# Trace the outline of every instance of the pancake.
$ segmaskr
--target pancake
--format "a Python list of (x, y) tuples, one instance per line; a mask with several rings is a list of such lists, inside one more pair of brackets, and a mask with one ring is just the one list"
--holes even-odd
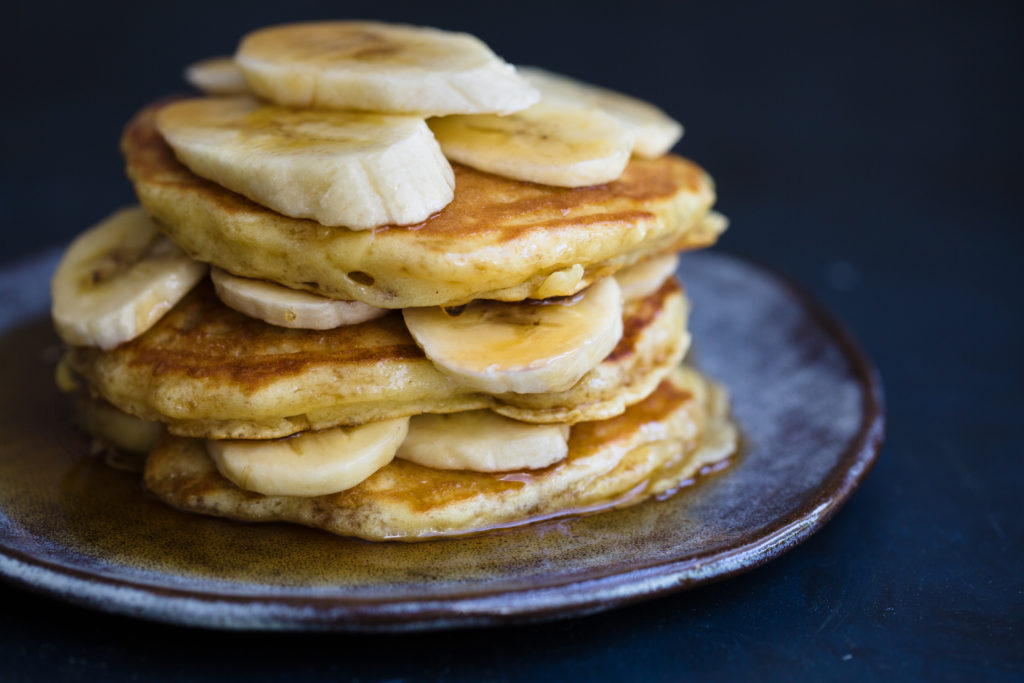
[(714, 200), (713, 181), (698, 165), (671, 154), (652, 160), (632, 159), (617, 181), (592, 187), (565, 189), (512, 180), (455, 165), (455, 198), (445, 209), (418, 225), (361, 231), (327, 227), (313, 221), (286, 217), (195, 175), (180, 163), (153, 125), (158, 104), (143, 110), (127, 125), (121, 143), (128, 175), (142, 204), (171, 239), (198, 260), (209, 262), (237, 275), (263, 279), (335, 298), (359, 300), (383, 308), (464, 304), (476, 298), (510, 301), (572, 294), (601, 277), (655, 254), (712, 245), (723, 226), (716, 221), (703, 221)]
[(248, 521), (287, 521), (370, 540), (414, 540), (465, 534), (556, 516), (629, 505), (670, 492), (711, 464), (725, 459), (736, 449), (737, 433), (726, 416), (726, 402), (722, 391), (690, 369), (678, 368), (648, 397), (621, 415), (604, 421), (579, 423), (571, 428), (568, 459), (540, 471), (492, 474), (431, 469), (396, 459), (352, 489), (319, 497), (266, 496), (240, 489), (219, 474), (200, 440), (166, 436), (146, 461), (145, 486), (162, 500), (183, 510)]
[(65, 356), (69, 368), (83, 377), (92, 391), (122, 410), (144, 419), (164, 421), (171, 433), (193, 437), (267, 439), (340, 425), (353, 425), (428, 412), (441, 413), (486, 408), (526, 422), (573, 422), (602, 419), (622, 412), (627, 405), (646, 397), (681, 359), (690, 342), (685, 330), (687, 307), (680, 285), (671, 277), (653, 295), (624, 305), (624, 334), (609, 356), (568, 391), (548, 394), (484, 394), (463, 386), (437, 370), (413, 341), (398, 311), (362, 324), (321, 331), (278, 328), (235, 312), (220, 302), (207, 279), (142, 336), (105, 353), (94, 347), (75, 347)]

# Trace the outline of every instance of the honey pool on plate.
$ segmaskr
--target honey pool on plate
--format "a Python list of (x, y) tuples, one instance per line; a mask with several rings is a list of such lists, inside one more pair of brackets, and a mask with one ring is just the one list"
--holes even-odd
[[(543, 619), (593, 611), (695, 585), (755, 566), (790, 548), (822, 525), (846, 500), (874, 461), (882, 438), (881, 394), (876, 374), (851, 339), (831, 317), (778, 277), (740, 260), (716, 253), (686, 255), (680, 269), (696, 305), (693, 316), (696, 366), (730, 389), (734, 415), (743, 432), (744, 451), (732, 468), (710, 476), (672, 498), (608, 512), (508, 529), (471, 537), (410, 544), (363, 542), (282, 524), (247, 524), (181, 513), (147, 496), (134, 474), (117, 471), (88, 456), (88, 441), (70, 426), (66, 404), (51, 381), (57, 343), (41, 300), (30, 304), (0, 330), (0, 365), (6, 381), (0, 395), (0, 577), (77, 603), (163, 621), (229, 628), (395, 630)], [(42, 292), (54, 262), (52, 255), (26, 267)], [(10, 275), (0, 270), (0, 287), (7, 285)]]

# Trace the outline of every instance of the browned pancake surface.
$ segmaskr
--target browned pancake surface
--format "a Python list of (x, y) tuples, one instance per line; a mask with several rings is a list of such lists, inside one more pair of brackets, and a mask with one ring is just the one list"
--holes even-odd
[(736, 448), (736, 431), (727, 416), (727, 406), (720, 390), (689, 369), (677, 369), (651, 395), (615, 418), (572, 426), (567, 459), (542, 470), (488, 474), (463, 471), (442, 471), (396, 459), (354, 488), (334, 494), (309, 498), (264, 495), (242, 490), (220, 475), (200, 441), (167, 436), (146, 461), (145, 484), (156, 496), (184, 510), (251, 521), (291, 521), (336, 533), (374, 540), (413, 540), (479, 531), (552, 516), (631, 504), (671, 491), (708, 464), (728, 457)]
[[(704, 171), (690, 161), (670, 155), (654, 160), (632, 159), (618, 180), (599, 186), (565, 189), (512, 180), (455, 165), (456, 189), (453, 203), (421, 224), (364, 231), (327, 227), (310, 220), (285, 217), (198, 176), (179, 163), (154, 126), (155, 106), (144, 110), (126, 126), (122, 141), (127, 170), (142, 204), (162, 225), (163, 231), (194, 256), (240, 275), (266, 279), (337, 298), (356, 299), (387, 308), (462, 304), (474, 298), (517, 300), (574, 293), (599, 277), (655, 254), (710, 245), (722, 227), (702, 221), (714, 199), (713, 184)], [(582, 268), (582, 276), (548, 278), (553, 273)]]
[(567, 391), (532, 395), (506, 394), (491, 396), (465, 387), (436, 369), (412, 340), (398, 311), (362, 324), (321, 331), (278, 328), (234, 311), (221, 303), (206, 280), (144, 335), (109, 352), (83, 347), (72, 349), (67, 358), (70, 367), (85, 378), (91, 389), (122, 410), (143, 418), (165, 421), (173, 434), (219, 438), (273, 438), (305, 430), (360, 423), (428, 412), (450, 412), (488, 407), (514, 418), (537, 422), (576, 422), (610, 417), (647, 395), (681, 358), (690, 341), (685, 331), (686, 306), (679, 284), (672, 278), (648, 298), (625, 304), (624, 335), (609, 357)]

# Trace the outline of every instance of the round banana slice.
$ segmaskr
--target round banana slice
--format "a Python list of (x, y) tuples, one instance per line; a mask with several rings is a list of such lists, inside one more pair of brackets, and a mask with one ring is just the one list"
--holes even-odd
[(700, 228), (704, 231), (717, 235), (725, 231), (729, 226), (730, 223), (729, 218), (717, 211), (710, 210), (703, 218), (700, 222)]
[(82, 388), (82, 382), (70, 367), (67, 360), (67, 354), (59, 360), (55, 369), (54, 376), (55, 383), (61, 393), (74, 393)]
[(212, 57), (195, 63), (188, 66), (185, 71), (185, 79), (189, 84), (207, 95), (238, 95), (249, 94), (251, 90), (242, 73), (232, 57)]
[(220, 473), (241, 488), (267, 495), (301, 496), (308, 497), (328, 494), (354, 487), (391, 461), (407, 433), (409, 418), (405, 417), (348, 428), (341, 427), (315, 432), (306, 432), (290, 437), (271, 440), (206, 440), (206, 448)]
[(423, 118), (354, 112), (293, 110), (263, 104), (249, 97), (231, 98), (200, 98), (176, 102), (160, 109), (157, 115), (157, 126), (180, 160), (194, 172), (289, 217), (312, 218), (324, 225), (363, 230), (386, 225), (417, 224), (446, 206), (454, 197), (454, 174)]
[(471, 167), (505, 177), (561, 187), (583, 187), (612, 181), (619, 177), (629, 160), (633, 144), (632, 134), (612, 117), (598, 110), (543, 102), (508, 116), (486, 115), (447, 116), (430, 120), (429, 125), (447, 158)]
[(616, 272), (614, 276), (619, 285), (624, 301), (631, 301), (647, 297), (660, 289), (666, 280), (674, 274), (678, 264), (678, 255), (675, 251), (667, 254), (656, 256)]
[(650, 159), (658, 157), (669, 151), (683, 134), (683, 127), (657, 107), (647, 102), (624, 94), (592, 85), (533, 67), (520, 67), (517, 72), (541, 92), (542, 101), (598, 109), (612, 116), (629, 129), (634, 137), (633, 153), (637, 156)]
[(529, 424), (498, 415), (488, 410), (478, 410), (441, 415), (418, 415), (411, 418), (407, 436), (395, 456), (434, 469), (494, 472), (530, 469), (541, 469), (564, 459), (568, 453), (569, 424)]
[(192, 259), (182, 250), (159, 233), (153, 221), (141, 207), (129, 207), (116, 212), (75, 239), (63, 254), (51, 282), (52, 315), (57, 333), (67, 344), (91, 346), (109, 350), (144, 333), (180, 300), (206, 273), (207, 265)]
[(459, 113), (509, 113), (523, 109), (538, 101), (539, 93), (516, 75), (514, 68), (495, 55), (486, 45), (473, 36), (423, 27), (360, 21), (341, 21), (283, 25), (263, 29), (246, 35), (234, 56), (255, 93), (284, 106), (440, 115)]
[(371, 306), (362, 302), (332, 299), (286, 287), (262, 280), (238, 277), (218, 268), (212, 268), (211, 278), (218, 296), (226, 305), (250, 317), (256, 318), (276, 326), (299, 329), (327, 330), (346, 325), (357, 324), (383, 316), (389, 310)]
[(114, 447), (136, 454), (146, 454), (153, 449), (165, 430), (163, 423), (155, 421), (147, 421), (122, 411), (103, 400), (84, 395), (78, 395), (74, 403), (73, 410), (73, 418), (76, 424), (86, 432), (101, 439)]
[(403, 310), (405, 322), (414, 339), (435, 366), (465, 386), (491, 393), (541, 393), (567, 390), (611, 352), (622, 336), (622, 302), (618, 285), (613, 278), (604, 278), (576, 295), (566, 298), (512, 303), (481, 300), (473, 301), (455, 315), (441, 308), (412, 308)]

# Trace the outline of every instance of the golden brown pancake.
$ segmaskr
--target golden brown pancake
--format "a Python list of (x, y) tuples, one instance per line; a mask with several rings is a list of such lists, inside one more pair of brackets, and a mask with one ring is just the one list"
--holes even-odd
[(317, 497), (266, 496), (241, 489), (219, 474), (200, 440), (166, 437), (151, 454), (146, 463), (145, 484), (158, 497), (183, 510), (249, 521), (290, 521), (338, 534), (374, 540), (417, 540), (446, 535), (458, 535), (561, 515), (632, 504), (672, 490), (710, 464), (728, 457), (736, 449), (736, 430), (728, 420), (723, 392), (691, 370), (678, 368), (647, 398), (613, 419), (576, 424), (571, 428), (568, 459), (542, 470), (492, 474), (431, 469), (396, 459), (353, 489)]
[(145, 419), (164, 421), (173, 434), (212, 438), (276, 438), (305, 430), (363, 423), (428, 412), (439, 413), (488, 408), (517, 419), (536, 422), (575, 422), (611, 417), (646, 396), (681, 359), (690, 342), (685, 330), (687, 307), (679, 284), (672, 277), (653, 295), (624, 305), (624, 335), (610, 355), (568, 391), (536, 395), (504, 394), (492, 396), (465, 387), (438, 371), (413, 341), (398, 311), (362, 324), (321, 331), (278, 328), (235, 312), (220, 302), (206, 280), (141, 337), (107, 352), (91, 347), (74, 347), (65, 358), (70, 368), (84, 378), (92, 390), (122, 410)]
[(157, 104), (141, 111), (126, 127), (121, 144), (127, 171), (141, 203), (160, 224), (165, 233), (193, 256), (242, 276), (264, 279), (335, 298), (360, 300), (384, 308), (462, 304), (476, 298), (512, 301), (572, 294), (603, 276), (655, 254), (707, 246), (715, 241), (722, 225), (702, 220), (715, 199), (712, 181), (698, 165), (671, 154), (654, 160), (633, 159), (617, 181), (592, 187), (565, 189), (512, 180), (455, 165), (456, 197), (448, 207), (421, 224), (364, 231), (327, 227), (313, 221), (283, 216), (196, 175), (180, 164), (153, 125)]

